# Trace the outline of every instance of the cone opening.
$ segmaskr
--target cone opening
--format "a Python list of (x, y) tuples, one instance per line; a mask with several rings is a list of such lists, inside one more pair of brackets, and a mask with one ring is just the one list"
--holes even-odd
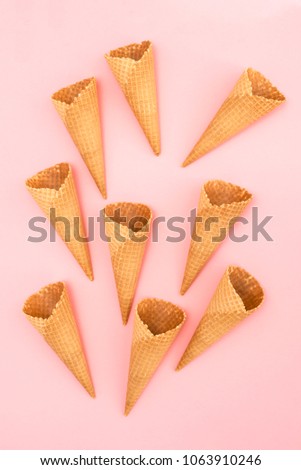
[(152, 334), (156, 336), (165, 333), (178, 327), (181, 325), (185, 318), (185, 313), (178, 307), (172, 303), (157, 299), (144, 299), (138, 304), (137, 309), (137, 313), (141, 320), (147, 327)]
[(205, 183), (204, 188), (207, 196), (211, 204), (217, 206), (221, 206), (225, 204), (230, 204), (234, 203), (245, 202), (251, 199), (252, 195), (245, 189), (235, 185), (219, 180), (212, 180)]
[(243, 302), (246, 309), (248, 311), (256, 309), (262, 302), (264, 297), (264, 293), (262, 288), (257, 280), (245, 270), (241, 268), (233, 266), (229, 268), (229, 278), (232, 285), (235, 290)]
[(28, 187), (36, 189), (52, 189), (59, 190), (65, 181), (69, 174), (71, 170), (69, 164), (65, 163), (61, 163), (40, 172), (35, 175), (27, 180), (26, 183)]
[(247, 71), (248, 77), (251, 83), (253, 95), (266, 98), (266, 99), (270, 99), (278, 101), (284, 101), (285, 99), (284, 95), (281, 94), (277, 88), (273, 86), (271, 82), (265, 78), (262, 74), (250, 68)]
[(35, 294), (28, 298), (24, 305), (23, 312), (29, 316), (46, 319), (50, 317), (58, 303), (61, 298), (64, 289), (64, 285), (61, 281), (57, 283), (48, 285)]
[(144, 41), (140, 44), (134, 43), (127, 46), (121, 47), (115, 50), (110, 51), (109, 55), (111, 56), (109, 57), (122, 58), (129, 58), (138, 61), (142, 58), (144, 54), (149, 48), (151, 44), (150, 41)]
[(137, 203), (115, 203), (107, 205), (104, 210), (106, 217), (110, 218), (114, 222), (127, 227), (134, 232), (138, 232), (144, 228), (149, 222), (151, 218), (151, 211), (149, 207), (143, 204)]
[(74, 101), (84, 89), (86, 89), (93, 79), (94, 78), (88, 78), (71, 85), (67, 87), (63, 88), (56, 92), (52, 95), (52, 99), (59, 101), (66, 104), (72, 104)]

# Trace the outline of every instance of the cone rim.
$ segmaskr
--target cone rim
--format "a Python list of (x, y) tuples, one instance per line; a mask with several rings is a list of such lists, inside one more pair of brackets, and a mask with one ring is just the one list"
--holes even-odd
[[(135, 233), (136, 234), (139, 232), (143, 231), (143, 229), (149, 225), (152, 219), (152, 212), (151, 208), (147, 205), (143, 203), (135, 202), (129, 202), (123, 201), (121, 202), (110, 203), (105, 206), (103, 210), (105, 215), (112, 223), (116, 223), (120, 225), (124, 225), (120, 222), (119, 222), (112, 217), (107, 215), (106, 211), (110, 208), (115, 206), (117, 208), (123, 207), (125, 206), (138, 207), (146, 211), (146, 215), (139, 213), (135, 216), (138, 217), (142, 217), (146, 219), (146, 223), (138, 230), (134, 232), (131, 227), (130, 228), (127, 222), (124, 226), (126, 226), (131, 233)], [(122, 212), (121, 215), (122, 217)]]
[[(95, 390), (85, 352), (81, 338), (75, 318), (74, 318), (68, 295), (66, 284), (61, 281), (48, 284), (40, 289), (36, 292), (28, 297), (23, 306), (23, 311), (28, 319), (37, 319), (42, 327), (39, 332), (44, 336), (44, 331), (47, 331), (47, 327), (54, 323), (58, 317), (62, 314), (61, 308), (63, 301), (66, 301), (69, 307), (71, 315), (72, 315), (79, 344), (82, 355), (83, 363), (88, 381), (82, 380), (76, 373), (74, 368), (69, 366), (65, 360), (51, 344), (49, 343), (51, 347), (57, 355), (73, 375), (84, 388), (92, 398), (96, 397)], [(30, 304), (40, 297), (42, 309), (45, 306), (45, 316), (39, 314), (39, 304), (32, 309)], [(50, 304), (50, 309), (47, 305), (47, 300), (51, 300), (52, 294), (57, 294), (52, 304)], [(52, 290), (58, 288), (58, 293)], [(53, 334), (50, 329), (50, 336)], [(68, 323), (68, 328), (71, 326)], [(29, 320), (31, 324), (33, 322)]]
[[(23, 311), (26, 316), (33, 318), (37, 318), (47, 324), (49, 320), (55, 316), (56, 311), (59, 309), (63, 300), (63, 296), (66, 291), (66, 286), (64, 282), (60, 281), (48, 284), (41, 288), (36, 292), (28, 297), (24, 303), (23, 307)], [(56, 287), (60, 289), (58, 298), (52, 307), (50, 312), (47, 316), (37, 315), (30, 312), (31, 302), (35, 299), (43, 295), (45, 295), (44, 299), (46, 299), (48, 295), (53, 295), (52, 289)]]
[[(71, 177), (72, 173), (71, 165), (66, 162), (61, 162), (45, 169), (40, 171), (26, 180), (26, 185), (28, 189), (35, 191), (43, 191), (45, 190), (54, 191), (57, 193), (61, 192), (65, 186), (68, 179)], [(39, 177), (44, 176), (49, 178), (50, 174), (58, 169), (67, 171), (63, 179), (58, 188), (53, 187), (49, 187), (49, 185), (45, 184), (40, 187), (34, 187), (33, 183), (39, 179)]]
[[(60, 89), (52, 94), (51, 98), (53, 102), (57, 102), (60, 103), (69, 108), (75, 105), (80, 99), (82, 95), (92, 84), (96, 83), (96, 79), (93, 75), (93, 77), (86, 78), (69, 85)], [(72, 97), (72, 101), (70, 102), (67, 101), (59, 98), (63, 93), (67, 91), (71, 91), (74, 87), (75, 90), (79, 85), (82, 85), (80, 91), (73, 96)]]
[[(262, 287), (257, 279), (252, 275), (248, 271), (241, 267), (236, 265), (230, 265), (226, 270), (225, 275), (227, 276), (227, 280), (230, 287), (235, 293), (235, 294), (242, 304), (246, 314), (250, 315), (252, 313), (259, 308), (262, 304), (264, 300), (264, 292)], [(252, 282), (253, 286), (256, 291), (254, 295), (251, 300), (254, 302), (253, 306), (247, 304), (246, 300), (244, 300), (243, 295), (240, 293), (231, 276), (235, 271), (239, 271), (241, 275), (243, 275), (245, 283), (246, 281), (245, 288), (249, 289), (248, 281)]]
[[(234, 204), (240, 204), (245, 203), (247, 204), (252, 200), (253, 196), (248, 190), (241, 186), (222, 180), (215, 179), (213, 180), (209, 180), (205, 182), (202, 189), (203, 189), (207, 202), (209, 203), (211, 207), (215, 207), (222, 208), (228, 207)], [(238, 191), (242, 194), (243, 198), (239, 200), (234, 200), (230, 202), (226, 202), (218, 204), (219, 203), (213, 203), (212, 200), (208, 194), (208, 185), (213, 184), (211, 183), (216, 183), (220, 184), (225, 187), (230, 187), (234, 190)]]
[[(186, 352), (188, 351), (197, 331), (200, 326), (205, 315), (216, 293), (219, 289), (221, 285), (225, 280), (225, 277), (229, 288), (235, 296), (246, 317), (247, 317), (255, 311), (262, 305), (264, 298), (264, 291), (258, 280), (245, 269), (236, 265), (229, 265), (227, 268), (219, 282), (211, 299), (194, 332), (190, 339), (190, 340), (177, 365), (175, 370), (179, 371), (185, 367), (191, 362), (199, 357), (205, 350), (198, 352), (196, 356), (192, 357), (186, 362)], [(239, 273), (243, 275), (246, 282), (245, 286), (247, 295), (250, 291), (255, 290), (254, 297), (250, 299), (255, 302), (253, 306), (248, 306), (236, 286), (231, 276), (235, 271), (239, 271)], [(206, 349), (213, 345), (209, 344)], [(252, 285), (250, 286), (250, 280)]]
[[(270, 80), (269, 80), (260, 72), (250, 67), (248, 68), (247, 68), (245, 72), (246, 74), (251, 87), (251, 92), (252, 96), (255, 96), (263, 98), (268, 101), (283, 103), (287, 99), (285, 97), (278, 89), (278, 88), (273, 85)], [(278, 99), (273, 97), (265, 96), (264, 94), (260, 93), (256, 93), (254, 86), (253, 78), (252, 76), (253, 74), (260, 78), (261, 81), (267, 86), (271, 87), (278, 97)]]
[[(125, 60), (131, 61), (133, 63), (137, 63), (141, 61), (147, 52), (151, 49), (153, 43), (149, 40), (145, 40), (138, 43), (131, 43), (125, 46), (122, 46), (112, 50), (107, 54), (105, 54), (105, 56), (106, 60), (110, 59)], [(143, 51), (142, 55), (137, 59), (134, 58), (129, 56), (124, 55), (122, 56), (114, 55), (119, 52), (122, 53), (122, 51), (128, 50), (130, 48), (134, 46), (136, 47), (140, 47)], [(143, 50), (143, 46), (147, 46), (144, 48)]]
[[(181, 307), (176, 304), (172, 302), (161, 299), (154, 297), (148, 297), (143, 299), (137, 304), (135, 314), (136, 312), (136, 316), (139, 320), (144, 326), (147, 331), (149, 337), (154, 338), (159, 338), (164, 337), (168, 333), (176, 331), (180, 329), (183, 325), (187, 317), (186, 313)], [(176, 309), (181, 316), (182, 317), (178, 323), (173, 328), (169, 328), (161, 333), (153, 333), (149, 326), (141, 317), (139, 311), (139, 307), (141, 307), (143, 303), (148, 301), (154, 301), (158, 303), (171, 306)]]

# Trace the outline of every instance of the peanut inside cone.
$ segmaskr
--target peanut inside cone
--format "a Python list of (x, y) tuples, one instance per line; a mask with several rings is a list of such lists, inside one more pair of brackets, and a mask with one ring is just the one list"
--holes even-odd
[(264, 98), (269, 99), (280, 101), (284, 101), (285, 97), (279, 92), (277, 88), (272, 85), (270, 81), (265, 78), (262, 74), (250, 68), (247, 71), (248, 77), (251, 83), (253, 95), (259, 96)]
[(213, 180), (207, 182), (204, 186), (207, 196), (209, 200), (212, 205), (220, 206), (224, 204), (231, 204), (235, 202), (241, 202), (249, 200), (253, 196), (246, 190), (238, 186), (223, 181), (217, 180)]
[(143, 323), (147, 326), (150, 332), (154, 335), (159, 335), (165, 333), (170, 330), (172, 330), (179, 326), (184, 320), (184, 314), (182, 310), (178, 307), (168, 302), (156, 299), (145, 299), (138, 304), (137, 311), (138, 314)]
[(149, 48), (150, 44), (150, 41), (144, 41), (140, 44), (131, 44), (127, 46), (119, 48), (115, 50), (110, 51), (110, 57), (127, 58), (134, 59), (132, 60), (138, 61), (142, 58), (145, 52)]
[(115, 222), (122, 225), (127, 227), (133, 232), (137, 232), (141, 230), (149, 223), (151, 216), (151, 212), (148, 206), (142, 204), (128, 203), (116, 203), (114, 204), (110, 204), (105, 207), (105, 215)]
[(260, 305), (263, 300), (264, 294), (262, 289), (260, 285), (257, 280), (246, 271), (241, 268), (237, 267), (230, 267), (229, 270), (229, 275), (230, 281), (235, 290), (242, 300), (247, 311), (250, 311), (256, 309)]
[(59, 190), (62, 185), (65, 181), (69, 174), (70, 170), (69, 164), (65, 163), (61, 163), (40, 172), (34, 176), (28, 179), (26, 183), (29, 187), (37, 189), (52, 189)]
[(68, 104), (72, 104), (72, 103), (77, 96), (89, 85), (92, 79), (88, 78), (89, 79), (85, 79), (67, 87), (61, 89), (52, 95), (52, 99)]
[(65, 285), (61, 282), (60, 282), (46, 286), (37, 293), (32, 295), (25, 303), (23, 310), (25, 314), (35, 317), (46, 319), (50, 317), (59, 301), (63, 292), (64, 286)]

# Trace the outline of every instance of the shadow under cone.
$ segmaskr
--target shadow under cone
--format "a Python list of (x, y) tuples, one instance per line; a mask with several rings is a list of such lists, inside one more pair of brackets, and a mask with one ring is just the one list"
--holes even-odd
[(184, 167), (192, 163), (247, 127), (254, 122), (274, 109), (285, 101), (285, 97), (260, 73), (248, 67), (240, 77), (234, 88), (217, 113), (207, 128), (186, 159), (183, 164)]
[(83, 350), (68, 296), (66, 287), (62, 281), (54, 284), (50, 284), (43, 288), (37, 293), (28, 298), (24, 305), (23, 310), (28, 320), (43, 337), (48, 344), (65, 364), (91, 396), (95, 397), (94, 389)]
[(128, 415), (150, 380), (163, 358), (169, 348), (175, 339), (185, 321), (186, 315), (184, 311), (172, 303), (153, 298), (146, 298), (138, 304), (135, 316), (129, 372), (127, 390), (125, 410), (125, 414)]
[(229, 266), (222, 278), (210, 303), (181, 359), (177, 367), (177, 371), (181, 369), (206, 350), (210, 346), (226, 334), (239, 323), (255, 311), (262, 304), (264, 296), (263, 290), (257, 280), (242, 268), (234, 266)]
[(152, 215), (149, 207), (145, 205), (137, 203), (132, 203), (122, 202), (107, 205), (104, 209), (105, 221), (105, 232), (108, 239), (111, 257), (123, 323), (126, 324), (130, 313), (140, 271), (147, 241), (149, 236), (151, 219)]
[(102, 146), (102, 141), (98, 102), (96, 79), (93, 77), (81, 81), (60, 90), (52, 95), (52, 101), (55, 107), (71, 136), (89, 170), (103, 197), (107, 197), (106, 189), (104, 161)]
[(107, 61), (126, 98), (153, 150), (157, 156), (160, 152), (160, 137), (158, 111), (156, 92), (156, 86), (152, 45), (149, 41), (145, 41), (140, 44), (131, 44), (127, 46), (116, 49), (105, 55)]
[(183, 279), (180, 293), (183, 295), (186, 292), (205, 265), (213, 253), (225, 238), (229, 230), (235, 221), (235, 218), (239, 216), (251, 200), (252, 196), (247, 190), (238, 186), (219, 180), (210, 180), (202, 186), (197, 212), (197, 216), (192, 236)]
[[(93, 274), (88, 247), (87, 241), (84, 241), (85, 235), (78, 199), (73, 179), (71, 167), (68, 163), (61, 163), (40, 172), (26, 181), (26, 187), (30, 193), (52, 224), (90, 280), (93, 280)], [(54, 215), (59, 221), (54, 221)]]

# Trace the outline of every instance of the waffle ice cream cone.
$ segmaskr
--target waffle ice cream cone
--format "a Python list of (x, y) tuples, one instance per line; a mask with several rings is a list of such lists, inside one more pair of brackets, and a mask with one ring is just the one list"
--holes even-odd
[(210, 346), (226, 334), (240, 322), (254, 312), (262, 304), (264, 297), (263, 289), (255, 278), (242, 268), (234, 266), (229, 266), (222, 278), (210, 303), (180, 361), (177, 367), (177, 371), (181, 369), (206, 350)]
[(55, 107), (71, 136), (89, 170), (103, 197), (107, 197), (106, 189), (104, 161), (102, 146), (102, 142), (96, 83), (96, 79), (93, 77), (81, 81), (60, 90), (52, 95), (52, 101)]
[(146, 205), (133, 203), (122, 202), (107, 205), (104, 210), (105, 220), (105, 232), (108, 240), (114, 274), (123, 322), (126, 325), (130, 313), (143, 258), (146, 245), (149, 235), (151, 218), (152, 216), (150, 208)]
[(202, 188), (197, 211), (197, 216), (194, 229), (192, 236), (180, 293), (183, 295), (186, 292), (216, 249), (225, 238), (229, 230), (235, 224), (235, 218), (239, 216), (251, 200), (252, 196), (247, 190), (238, 186), (219, 180), (209, 180)]
[(81, 343), (76, 324), (72, 311), (66, 288), (63, 282), (59, 282), (54, 284), (50, 284), (43, 288), (37, 293), (28, 298), (25, 303), (23, 309), (27, 319), (42, 336), (49, 345), (92, 397), (95, 397), (94, 389)]
[[(93, 280), (93, 274), (87, 242), (85, 240), (85, 235), (78, 199), (70, 165), (66, 163), (61, 163), (40, 172), (26, 181), (26, 185), (27, 189), (54, 226), (60, 236), (65, 242), (67, 246), (90, 280)], [(52, 211), (55, 211), (55, 216), (58, 219), (54, 225)]]
[(140, 302), (137, 306), (135, 317), (128, 381), (125, 410), (125, 414), (128, 415), (153, 375), (163, 358), (165, 354), (175, 339), (185, 321), (186, 315), (184, 311), (172, 303), (153, 298), (146, 298)]
[(105, 55), (107, 61), (126, 98), (153, 150), (157, 156), (160, 152), (160, 137), (156, 88), (154, 65), (154, 59), (151, 41), (145, 41), (140, 44), (131, 44), (127, 46), (116, 49)]
[(230, 138), (244, 129), (257, 120), (271, 111), (285, 101), (285, 97), (260, 73), (248, 67), (240, 77), (234, 88), (217, 113), (207, 128), (186, 159), (183, 164), (184, 167), (190, 164), (206, 154)]

